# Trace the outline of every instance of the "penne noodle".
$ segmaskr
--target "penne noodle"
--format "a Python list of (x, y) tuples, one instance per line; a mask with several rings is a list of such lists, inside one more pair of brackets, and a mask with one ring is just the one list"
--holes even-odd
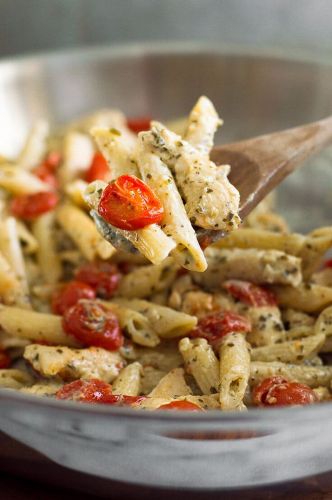
[(186, 372), (193, 376), (197, 383), (203, 394), (214, 394), (220, 392), (220, 382), (219, 363), (211, 347), (205, 339), (200, 338), (191, 340), (188, 338), (182, 338), (179, 343), (179, 349), (184, 361)]

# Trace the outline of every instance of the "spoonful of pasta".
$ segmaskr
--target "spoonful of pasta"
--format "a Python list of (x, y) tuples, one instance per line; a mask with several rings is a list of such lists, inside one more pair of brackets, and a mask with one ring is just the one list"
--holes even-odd
[(290, 173), (303, 164), (305, 160), (332, 141), (332, 117), (307, 125), (223, 146), (213, 147), (214, 133), (222, 123), (211, 101), (204, 96), (199, 98), (189, 116), (184, 133), (180, 135), (159, 122), (152, 121), (149, 130), (141, 130), (136, 137), (122, 129), (95, 127), (90, 131), (110, 168), (110, 182), (96, 180), (88, 185), (85, 194), (85, 199), (98, 229), (105, 239), (117, 248), (127, 251), (138, 251), (154, 264), (159, 264), (170, 255), (180, 266), (193, 271), (203, 272), (207, 266), (205, 255), (202, 249), (238, 228), (243, 218)]

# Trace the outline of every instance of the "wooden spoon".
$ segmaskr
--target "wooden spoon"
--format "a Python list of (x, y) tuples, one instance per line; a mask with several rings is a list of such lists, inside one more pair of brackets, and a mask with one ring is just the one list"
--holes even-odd
[[(217, 164), (228, 164), (232, 167), (229, 177), (232, 184), (239, 190), (241, 199), (240, 204), (240, 215), (243, 220), (267, 194), (280, 184), (282, 180), (296, 169), (303, 165), (305, 161), (321, 150), (330, 143), (332, 143), (332, 116), (325, 119), (302, 126), (245, 140), (227, 145), (215, 147), (211, 153), (211, 159)], [(200, 243), (205, 247), (225, 236), (225, 232), (199, 229), (197, 233)]]

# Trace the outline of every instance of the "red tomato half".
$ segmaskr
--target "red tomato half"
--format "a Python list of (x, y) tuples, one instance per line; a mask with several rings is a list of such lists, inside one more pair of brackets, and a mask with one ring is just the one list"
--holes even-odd
[(52, 151), (50, 152), (49, 152), (44, 161), (44, 162), (48, 167), (51, 171), (53, 171), (57, 168), (58, 168), (62, 160), (62, 157), (60, 153), (56, 151)]
[(251, 283), (246, 281), (238, 280), (226, 280), (222, 286), (235, 298), (248, 305), (256, 307), (271, 306), (276, 306), (277, 304), (276, 300), (272, 292), (260, 286)]
[(56, 399), (68, 400), (91, 403), (112, 404), (114, 396), (112, 394), (112, 389), (111, 385), (103, 381), (96, 379), (88, 380), (79, 380), (66, 384), (56, 392)]
[(91, 403), (108, 404), (122, 406), (130, 406), (145, 399), (144, 395), (142, 396), (112, 395), (112, 386), (104, 381), (97, 379), (93, 379), (89, 380), (78, 380), (64, 385), (56, 394), (56, 399), (70, 400), (74, 401)]
[(5, 369), (9, 367), (11, 363), (11, 359), (7, 353), (3, 350), (0, 349), (0, 369)]
[(79, 281), (72, 281), (62, 287), (53, 294), (52, 301), (52, 309), (53, 313), (59, 315), (63, 315), (66, 310), (74, 305), (81, 299), (95, 299), (96, 293), (94, 289), (89, 284)]
[(332, 259), (328, 259), (322, 263), (324, 264), (322, 265), (323, 269), (330, 268), (332, 268)]
[(96, 152), (94, 156), (91, 164), (85, 175), (85, 181), (89, 183), (98, 180), (103, 180), (107, 181), (110, 176), (110, 170), (106, 161), (104, 157), (100, 152)]
[(142, 181), (134, 176), (127, 175), (123, 175), (106, 187), (103, 192), (98, 209), (99, 214), (108, 222), (114, 226), (126, 230), (134, 230), (142, 228), (150, 224), (161, 222), (164, 212), (163, 207), (160, 201), (149, 187)]
[(33, 170), (33, 174), (37, 176), (42, 181), (50, 186), (50, 188), (55, 189), (58, 187), (58, 182), (56, 177), (53, 172), (53, 169), (49, 169), (51, 168), (45, 163), (43, 163)]
[(189, 337), (195, 338), (199, 337), (207, 339), (209, 343), (217, 347), (218, 341), (224, 336), (232, 332), (237, 332), (246, 333), (251, 331), (251, 324), (248, 319), (238, 314), (228, 311), (222, 311), (217, 313), (206, 316), (199, 320), (197, 326), (189, 333)]
[(164, 410), (175, 410), (194, 411), (203, 411), (199, 406), (195, 404), (185, 400), (178, 400), (180, 401), (175, 401), (162, 405), (157, 409)]
[(259, 406), (276, 406), (299, 405), (311, 404), (317, 402), (317, 398), (313, 390), (309, 386), (295, 382), (290, 382), (286, 379), (280, 376), (276, 376), (265, 379), (253, 390), (253, 402)]
[(97, 261), (98, 262), (84, 264), (77, 270), (76, 275), (77, 280), (86, 283), (95, 289), (97, 295), (103, 298), (111, 298), (118, 287), (121, 277), (116, 266), (107, 262)]
[(137, 134), (142, 131), (145, 131), (150, 129), (151, 118), (149, 117), (139, 117), (141, 118), (137, 118), (127, 119), (127, 125), (130, 130)]
[(81, 300), (73, 306), (65, 311), (63, 318), (63, 327), (66, 333), (73, 335), (76, 339), (84, 345), (99, 347), (112, 351), (117, 350), (123, 345), (123, 337), (118, 320), (114, 313), (108, 309), (102, 304), (97, 301), (89, 300)]
[(42, 192), (34, 194), (18, 196), (13, 198), (11, 204), (11, 211), (14, 216), (27, 220), (31, 220), (37, 217), (54, 209), (58, 202), (59, 198), (57, 194), (53, 192)]

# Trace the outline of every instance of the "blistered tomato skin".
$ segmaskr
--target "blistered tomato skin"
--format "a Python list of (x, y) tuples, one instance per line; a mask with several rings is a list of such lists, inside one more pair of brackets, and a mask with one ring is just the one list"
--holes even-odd
[(30, 195), (25, 195), (14, 197), (11, 202), (11, 211), (13, 215), (19, 218), (26, 220), (32, 220), (48, 212), (53, 210), (56, 206), (59, 200), (58, 195), (54, 192), (42, 192)]
[(8, 354), (4, 351), (0, 349), (0, 369), (5, 369), (9, 367), (11, 363), (11, 359)]
[(113, 401), (112, 388), (110, 384), (97, 379), (92, 379), (90, 380), (78, 380), (64, 385), (56, 394), (57, 399), (91, 403), (109, 404)]
[(43, 163), (33, 170), (33, 174), (35, 175), (41, 180), (45, 183), (48, 184), (51, 189), (57, 189), (58, 187), (58, 182), (56, 177), (51, 169), (44, 163)]
[(81, 379), (64, 385), (56, 394), (57, 399), (91, 403), (105, 404), (121, 406), (131, 406), (140, 402), (147, 398), (143, 396), (138, 396), (116, 395), (112, 394), (112, 386), (104, 381), (98, 379), (84, 380)]
[(123, 344), (124, 338), (117, 318), (113, 312), (108, 309), (102, 304), (94, 300), (81, 300), (73, 306), (65, 311), (63, 318), (63, 327), (66, 333), (74, 336), (82, 345), (100, 347), (111, 351), (118, 350)]
[(151, 119), (150, 117), (141, 117), (137, 118), (132, 118), (127, 119), (127, 125), (129, 129), (133, 132), (137, 134), (142, 131), (145, 131), (150, 129)]
[(108, 299), (113, 296), (119, 285), (121, 279), (121, 275), (116, 266), (107, 262), (91, 262), (84, 264), (77, 270), (76, 275), (77, 280), (88, 284), (95, 290), (97, 295), (102, 298)]
[(227, 290), (233, 297), (250, 306), (256, 307), (271, 306), (276, 306), (277, 304), (276, 299), (272, 292), (262, 287), (246, 281), (238, 280), (228, 280), (223, 283), (223, 288)]
[(142, 181), (134, 176), (127, 175), (123, 175), (105, 187), (100, 200), (98, 208), (98, 213), (105, 221), (118, 228), (131, 231), (143, 228), (154, 223), (159, 224), (163, 217), (164, 212), (163, 207), (160, 201), (150, 188)]
[(160, 410), (168, 410), (189, 411), (203, 411), (199, 406), (195, 404), (185, 400), (181, 400), (177, 401), (173, 401), (169, 403), (167, 403), (157, 408)]
[(96, 295), (95, 289), (86, 283), (78, 281), (72, 281), (67, 284), (63, 286), (53, 294), (52, 301), (52, 313), (59, 315), (63, 315), (67, 309), (73, 306), (81, 299), (95, 299)]
[(105, 181), (109, 179), (110, 175), (110, 170), (106, 161), (104, 157), (100, 152), (96, 152), (94, 156), (91, 164), (85, 175), (85, 181), (90, 183), (96, 180), (103, 180)]
[(219, 340), (230, 332), (237, 332), (246, 333), (251, 331), (251, 324), (248, 319), (238, 314), (228, 311), (223, 311), (206, 316), (200, 319), (195, 329), (187, 335), (192, 338), (205, 338), (209, 343), (215, 347), (218, 347)]
[(253, 390), (253, 401), (255, 405), (268, 407), (275, 406), (302, 405), (317, 403), (317, 398), (313, 390), (309, 386), (295, 382), (291, 382), (282, 377), (276, 376), (265, 379)]

